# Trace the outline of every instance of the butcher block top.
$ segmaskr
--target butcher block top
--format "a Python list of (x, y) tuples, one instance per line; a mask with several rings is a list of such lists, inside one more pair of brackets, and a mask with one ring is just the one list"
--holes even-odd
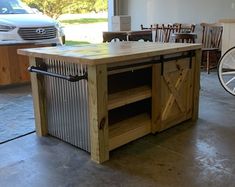
[(92, 65), (105, 64), (115, 63), (130, 60), (145, 58), (149, 58), (154, 57), (159, 55), (163, 55), (192, 50), (199, 49), (201, 48), (201, 44), (174, 43), (166, 43), (144, 42), (110, 42), (112, 43), (91, 44), (87, 45), (73, 46), (62, 46), (50, 47), (27, 49), (19, 49), (18, 54), (30, 56), (39, 58), (60, 60), (68, 62)]

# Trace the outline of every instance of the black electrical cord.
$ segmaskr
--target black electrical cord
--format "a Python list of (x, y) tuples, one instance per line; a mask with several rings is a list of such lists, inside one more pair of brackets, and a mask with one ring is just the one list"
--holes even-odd
[(35, 131), (35, 130), (28, 133), (15, 137), (11, 139), (6, 140), (2, 142), (0, 142), (0, 145), (6, 143), (20, 138), (31, 134), (37, 132)]

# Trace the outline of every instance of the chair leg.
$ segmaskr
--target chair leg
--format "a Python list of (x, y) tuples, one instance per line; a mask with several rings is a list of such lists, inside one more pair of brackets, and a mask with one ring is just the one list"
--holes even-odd
[(206, 69), (208, 74), (210, 74), (210, 55), (209, 51), (207, 51), (206, 64)]

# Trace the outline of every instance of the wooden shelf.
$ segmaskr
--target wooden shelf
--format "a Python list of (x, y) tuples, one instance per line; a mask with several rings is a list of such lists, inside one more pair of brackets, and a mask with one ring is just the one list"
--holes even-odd
[(108, 110), (114, 109), (131, 103), (139, 101), (145, 99), (150, 98), (152, 94), (151, 92), (151, 88), (148, 86), (142, 86), (140, 87), (131, 89), (122, 91), (123, 92), (119, 92), (112, 94), (108, 95)]
[(117, 123), (109, 127), (109, 150), (112, 150), (118, 147), (136, 139), (148, 134), (151, 132), (151, 121), (150, 116), (146, 113), (144, 113), (139, 115), (128, 119)]

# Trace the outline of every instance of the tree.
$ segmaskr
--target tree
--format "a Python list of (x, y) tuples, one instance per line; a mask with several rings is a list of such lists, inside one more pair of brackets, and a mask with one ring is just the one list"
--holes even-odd
[(108, 5), (107, 0), (96, 0), (94, 6), (94, 8), (96, 12), (107, 11), (108, 7)]
[(63, 13), (64, 9), (74, 3), (76, 2), (74, 0), (70, 1), (66, 0), (39, 0), (41, 1), (35, 0), (24, 0), (24, 2), (28, 4), (31, 8), (32, 7), (36, 8), (41, 11), (45, 14), (51, 17), (56, 18)]
[(22, 0), (31, 7), (36, 8), (45, 14), (49, 16), (54, 18), (58, 18), (58, 16), (64, 13), (82, 13), (94, 11), (96, 12), (105, 11), (107, 10), (107, 1), (109, 0)]

